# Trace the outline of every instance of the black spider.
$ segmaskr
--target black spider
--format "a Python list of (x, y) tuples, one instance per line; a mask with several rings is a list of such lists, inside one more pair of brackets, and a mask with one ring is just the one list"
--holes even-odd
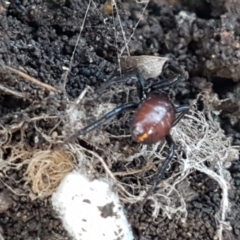
[[(124, 111), (136, 110), (135, 111), (131, 124), (131, 133), (134, 140), (143, 144), (153, 144), (165, 139), (169, 146), (170, 150), (169, 154), (163, 163), (161, 170), (157, 173), (152, 187), (145, 197), (145, 200), (156, 188), (162, 179), (167, 168), (174, 155), (175, 148), (175, 144), (170, 134), (171, 129), (180, 121), (189, 109), (189, 106), (185, 106), (175, 107), (173, 103), (166, 94), (160, 91), (163, 88), (168, 87), (178, 82), (182, 79), (184, 79), (184, 73), (180, 72), (169, 79), (156, 83), (145, 89), (146, 81), (139, 72), (136, 76), (131, 78), (138, 81), (138, 93), (140, 101), (139, 103), (127, 103), (117, 107), (98, 120), (82, 129), (78, 131), (67, 140), (67, 142), (75, 140), (79, 135), (83, 135), (101, 126), (103, 123)], [(107, 87), (113, 84), (108, 82), (105, 86)], [(102, 91), (105, 88), (101, 88)]]

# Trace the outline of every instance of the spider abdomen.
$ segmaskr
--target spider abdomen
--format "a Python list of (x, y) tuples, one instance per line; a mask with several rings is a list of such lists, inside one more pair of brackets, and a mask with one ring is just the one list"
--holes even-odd
[(131, 131), (133, 139), (138, 142), (146, 144), (152, 144), (157, 142), (165, 138), (169, 134), (174, 122), (175, 118), (175, 108), (172, 102), (167, 96), (162, 94), (150, 93), (144, 101), (140, 105), (136, 111), (133, 118), (131, 126)]

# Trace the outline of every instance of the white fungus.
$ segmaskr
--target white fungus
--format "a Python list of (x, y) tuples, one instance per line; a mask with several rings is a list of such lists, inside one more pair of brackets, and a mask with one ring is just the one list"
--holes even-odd
[(75, 171), (70, 173), (65, 177), (52, 197), (52, 204), (62, 220), (64, 226), (74, 240), (90, 240), (95, 239), (102, 240), (100, 239), (109, 240), (132, 240), (133, 238), (132, 232), (123, 211), (123, 208), (120, 203), (117, 195), (113, 192), (110, 184), (103, 180), (97, 180), (91, 181), (84, 175)]

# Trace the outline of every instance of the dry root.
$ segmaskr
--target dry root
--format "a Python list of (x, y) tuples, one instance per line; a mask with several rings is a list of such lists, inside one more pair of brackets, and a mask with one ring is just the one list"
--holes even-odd
[(54, 151), (43, 151), (39, 150), (41, 151), (36, 151), (30, 159), (24, 161), (28, 161), (27, 169), (25, 175), (26, 183), (30, 183), (32, 187), (33, 192), (39, 197), (45, 197), (51, 195), (58, 186), (63, 178), (70, 172), (74, 169), (74, 154), (67, 150)]
[(7, 173), (10, 169), (23, 173), (23, 179), (20, 181), (24, 181), (26, 186), (31, 186), (31, 189), (27, 188), (26, 192), (23, 194), (28, 194), (32, 199), (39, 198), (43, 198), (51, 195), (58, 186), (62, 179), (70, 172), (74, 169), (75, 163), (75, 158), (74, 154), (69, 151), (65, 149), (59, 151), (41, 150), (36, 149), (31, 151), (27, 151), (22, 148), (22, 146), (16, 146), (13, 148), (8, 148), (10, 154), (6, 161), (1, 161), (1, 165), (2, 175), (5, 179), (8, 176)]

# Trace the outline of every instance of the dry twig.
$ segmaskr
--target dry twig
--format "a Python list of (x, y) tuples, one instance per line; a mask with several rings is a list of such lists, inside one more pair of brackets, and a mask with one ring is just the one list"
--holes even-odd
[(49, 91), (58, 92), (58, 90), (54, 87), (48, 84), (40, 82), (40, 81), (33, 77), (29, 76), (29, 75), (22, 72), (18, 70), (8, 66), (5, 66), (5, 68), (6, 68), (22, 77), (26, 80), (35, 84)]
[(6, 86), (0, 85), (0, 91), (1, 91), (7, 94), (15, 96), (16, 98), (25, 99), (27, 97), (26, 94), (16, 91), (10, 89), (5, 87)]

